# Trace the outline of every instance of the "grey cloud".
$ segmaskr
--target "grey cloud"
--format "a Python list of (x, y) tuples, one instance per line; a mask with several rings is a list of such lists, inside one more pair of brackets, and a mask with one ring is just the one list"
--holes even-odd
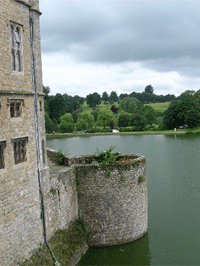
[[(185, 67), (185, 72), (189, 71), (189, 67), (194, 67), (197, 73), (200, 54), (200, 36), (199, 32), (200, 24), (200, 18), (199, 14), (200, 6), (200, 1), (80, 1), (57, 1), (41, 1), (41, 11), (44, 13), (41, 19), (42, 41), (42, 49), (44, 53), (64, 52), (71, 55), (78, 61), (109, 63), (118, 63), (128, 61), (143, 62), (146, 66), (150, 65), (156, 69), (158, 64), (160, 69), (164, 71), (172, 69), (176, 67), (181, 71), (183, 71), (182, 63), (187, 57), (188, 71)], [(195, 66), (191, 58), (195, 58)]]

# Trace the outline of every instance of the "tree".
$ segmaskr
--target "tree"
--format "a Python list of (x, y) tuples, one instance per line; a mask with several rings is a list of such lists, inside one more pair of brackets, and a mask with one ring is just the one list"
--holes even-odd
[(50, 87), (48, 86), (45, 87), (43, 84), (43, 93), (45, 93), (44, 99), (46, 100), (47, 99), (50, 92)]
[(77, 95), (76, 94), (73, 98), (74, 102), (76, 102), (80, 105), (82, 105), (84, 102), (85, 100), (86, 99)]
[(45, 112), (45, 128), (47, 132), (53, 132), (54, 130), (54, 126), (52, 121), (49, 116), (47, 112)]
[(105, 92), (107, 91), (103, 92), (102, 97), (102, 101), (109, 101), (109, 97), (107, 92)]
[(86, 98), (87, 104), (91, 107), (93, 108), (97, 106), (95, 105), (99, 105), (101, 102), (101, 97), (96, 91), (95, 93), (87, 95)]
[(119, 95), (119, 100), (123, 100), (123, 98), (128, 97), (130, 96), (126, 93), (122, 94)]
[(93, 115), (88, 112), (83, 112), (78, 114), (78, 117), (76, 125), (76, 129), (79, 130), (87, 130), (92, 128), (94, 123), (94, 119)]
[(124, 127), (124, 128), (128, 126), (129, 126), (129, 124), (130, 114), (126, 112), (121, 112), (118, 116), (118, 126), (120, 127)]
[(129, 121), (129, 126), (134, 126), (138, 132), (139, 131), (144, 130), (144, 128), (147, 124), (147, 122), (144, 116), (138, 113), (134, 113), (133, 115), (132, 113)]
[(172, 101), (169, 106), (167, 110), (164, 112), (163, 121), (167, 128), (171, 129), (178, 126), (182, 126), (187, 123), (189, 127), (195, 127), (199, 125), (200, 125), (200, 108), (198, 96), (194, 91), (186, 91), (180, 95), (180, 100), (178, 101)]
[(93, 115), (95, 123), (97, 121), (98, 115), (98, 109), (97, 108), (93, 108), (93, 111), (90, 113)]
[(98, 114), (97, 123), (99, 126), (103, 126), (105, 128), (112, 119), (113, 121), (114, 116), (111, 110), (104, 108), (100, 110)]
[(110, 110), (114, 113), (117, 114), (118, 110), (118, 108), (114, 105), (113, 104)]
[(112, 120), (108, 122), (108, 126), (112, 129), (113, 129), (115, 124), (113, 120)]
[(154, 109), (150, 106), (146, 106), (148, 105), (142, 107), (142, 113), (146, 119), (147, 123), (147, 124), (151, 125), (155, 123), (156, 123), (156, 113)]
[(117, 94), (116, 91), (112, 91), (109, 97), (109, 101), (112, 102), (116, 102), (120, 99), (119, 98)]
[(181, 124), (182, 126), (183, 122), (184, 121), (179, 121), (178, 118), (179, 109), (179, 105), (178, 101), (172, 101), (169, 105), (168, 109), (164, 112), (163, 118), (163, 122), (165, 126), (169, 129), (172, 129), (176, 127)]
[(74, 128), (74, 121), (71, 113), (68, 113), (64, 114), (64, 115), (60, 117), (60, 129), (65, 132), (73, 132)]
[(185, 117), (185, 124), (187, 124), (189, 128), (193, 128), (198, 126), (200, 123), (200, 112), (192, 107), (191, 109), (186, 112)]
[(120, 104), (120, 109), (126, 112), (130, 113), (134, 113), (137, 109), (141, 107), (142, 104), (135, 98), (129, 97), (127, 97), (123, 99)]
[(152, 85), (147, 85), (145, 88), (145, 92), (151, 94), (153, 94), (153, 89)]
[(83, 108), (81, 107), (72, 112), (72, 116), (74, 120), (75, 124), (77, 122), (78, 116), (79, 113), (83, 112)]

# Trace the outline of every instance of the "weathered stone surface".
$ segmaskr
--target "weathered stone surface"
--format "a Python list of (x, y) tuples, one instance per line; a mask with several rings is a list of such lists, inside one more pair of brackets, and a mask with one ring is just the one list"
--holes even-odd
[[(143, 156), (132, 154), (119, 154), (120, 159), (128, 158), (127, 162), (117, 165), (110, 166), (106, 165), (100, 167), (98, 163), (93, 164), (92, 162), (96, 155), (80, 156), (66, 156), (65, 161), (67, 165), (70, 164), (72, 171), (76, 180), (78, 191), (78, 209), (80, 217), (82, 217), (86, 225), (87, 232), (89, 233), (89, 245), (94, 246), (100, 246), (113, 245), (132, 241), (140, 237), (147, 232), (148, 207), (147, 190), (147, 181), (140, 183), (140, 176), (146, 177), (146, 160)], [(55, 159), (55, 151), (51, 149), (47, 149), (48, 156)]]
[[(127, 168), (123, 166), (111, 166), (107, 167), (91, 166), (76, 166), (76, 175), (79, 184), (78, 187), (79, 213), (86, 225), (87, 230), (89, 234), (89, 245), (94, 246), (98, 246), (113, 245), (132, 241), (140, 237), (147, 232), (148, 203), (147, 196), (147, 182), (139, 183), (139, 176), (141, 175), (146, 176), (146, 163), (143, 162), (138, 165)], [(140, 156), (137, 160), (143, 159)]]
[(76, 186), (75, 181), (75, 175), (72, 167), (60, 166), (55, 164), (48, 160), (48, 163), (50, 167), (50, 185), (49, 190), (46, 197), (46, 203), (47, 225), (47, 233), (49, 238), (59, 229), (69, 228), (68, 227), (72, 222), (78, 219), (78, 202)]
[[(38, 172), (36, 150), (36, 138), (34, 106), (34, 98), (32, 78), (32, 69), (29, 19), (32, 18), (34, 22), (34, 48), (36, 79), (36, 84), (38, 95), (38, 99), (40, 142), (46, 139), (44, 127), (44, 111), (41, 63), (40, 37), (39, 16), (39, 12), (32, 10), (39, 8), (39, 0), (30, 1), (0, 0), (0, 94), (0, 142), (5, 141), (4, 159), (5, 167), (0, 170), (0, 265), (15, 265), (20, 262), (29, 257), (32, 251), (40, 246), (38, 245), (44, 242), (43, 231), (43, 226), (41, 218), (41, 205), (38, 182)], [(10, 29), (11, 23), (21, 26), (21, 71), (13, 71), (11, 65), (11, 56)], [(27, 161), (15, 165), (13, 139), (22, 137), (26, 137), (27, 141), (26, 150)], [(21, 100), (21, 117), (11, 117), (10, 110), (11, 101)], [(41, 172), (44, 180), (48, 175), (48, 171), (47, 162), (40, 160), (40, 166)], [(44, 185), (48, 187), (47, 178)], [(44, 155), (46, 158), (46, 153), (44, 150)]]

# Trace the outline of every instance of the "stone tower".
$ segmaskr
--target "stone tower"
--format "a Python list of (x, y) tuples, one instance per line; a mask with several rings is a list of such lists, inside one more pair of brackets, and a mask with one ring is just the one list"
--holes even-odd
[(40, 35), (40, 21), (39, 0), (0, 0), (0, 112), (0, 265), (15, 265), (20, 262), (29, 257), (31, 252), (38, 247), (40, 243), (44, 243), (45, 225), (41, 214), (43, 209), (44, 199), (43, 184), (48, 176), (48, 170), (46, 156), (46, 143), (45, 134), (43, 90), (42, 81), (41, 58)]

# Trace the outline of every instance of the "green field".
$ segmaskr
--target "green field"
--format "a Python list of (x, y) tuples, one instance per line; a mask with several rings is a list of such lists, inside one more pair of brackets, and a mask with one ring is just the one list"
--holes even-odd
[(145, 105), (153, 107), (155, 111), (164, 112), (168, 107), (170, 103), (171, 102), (165, 102), (163, 103), (155, 103), (147, 104)]
[[(101, 108), (106, 108), (110, 110), (110, 108), (111, 108), (113, 104), (118, 108), (119, 106), (119, 104), (117, 103), (110, 104), (112, 103), (105, 104), (102, 100), (101, 104), (96, 106), (96, 107), (99, 111)], [(89, 106), (86, 101), (82, 104), (81, 109), (82, 107), (83, 111), (89, 112), (92, 112), (92, 108), (90, 107)]]
[[(145, 105), (153, 107), (155, 111), (164, 112), (168, 107), (170, 103), (171, 102), (166, 102), (162, 103), (157, 103), (145, 104)], [(117, 103), (110, 104), (111, 103), (105, 104), (103, 103), (105, 102), (100, 102), (102, 103), (95, 108), (99, 109), (104, 108), (110, 109), (111, 108), (113, 104), (118, 108), (119, 106), (119, 104)], [(92, 108), (88, 106), (87, 102), (85, 101), (81, 107), (83, 110), (84, 111), (92, 112)]]

